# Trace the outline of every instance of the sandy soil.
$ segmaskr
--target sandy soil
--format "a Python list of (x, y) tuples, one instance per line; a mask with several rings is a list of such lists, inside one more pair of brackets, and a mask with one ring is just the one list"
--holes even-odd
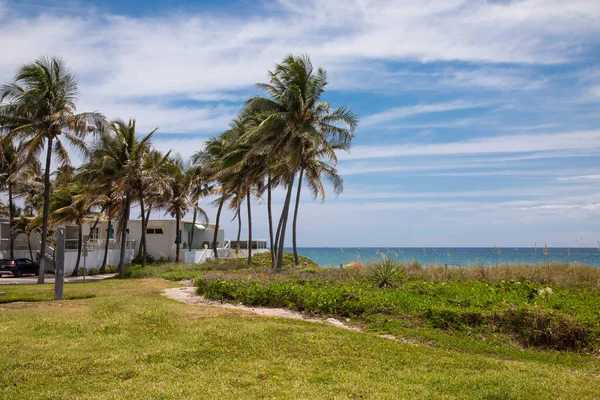
[(241, 310), (268, 317), (276, 317), (303, 320), (303, 321), (329, 324), (341, 328), (361, 332), (362, 328), (347, 325), (341, 321), (334, 318), (326, 318), (309, 317), (302, 313), (283, 308), (251, 307), (226, 303), (222, 303), (217, 301), (208, 300), (201, 296), (195, 294), (195, 287), (184, 287), (182, 288), (170, 288), (163, 291), (162, 295), (171, 299), (188, 304), (194, 304), (231, 309)]
[[(239, 310), (249, 312), (267, 317), (276, 317), (294, 319), (317, 323), (325, 323), (340, 328), (364, 333), (362, 328), (348, 325), (341, 321), (334, 318), (326, 318), (310, 317), (302, 313), (282, 308), (254, 307), (250, 307), (239, 304), (238, 305), (227, 303), (223, 303), (206, 299), (202, 296), (196, 295), (194, 287), (185, 286), (187, 287), (165, 289), (161, 294), (166, 297), (183, 303)], [(424, 345), (416, 341), (404, 338), (399, 338), (390, 334), (383, 334), (378, 337), (386, 339), (414, 345)]]

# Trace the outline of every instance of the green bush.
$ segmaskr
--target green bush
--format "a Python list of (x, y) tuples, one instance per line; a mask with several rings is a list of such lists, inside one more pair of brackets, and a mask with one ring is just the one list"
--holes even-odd
[[(146, 254), (146, 264), (154, 264), (158, 262), (154, 259), (154, 257), (149, 254)], [(141, 264), (142, 262), (142, 254), (140, 253), (133, 258), (132, 263), (135, 264)]]
[(380, 288), (387, 288), (392, 287), (403, 280), (403, 266), (399, 263), (385, 257), (382, 262), (371, 267), (369, 274), (369, 278), (374, 285)]
[(88, 273), (90, 275), (98, 275), (99, 273), (99, 271), (95, 268), (91, 268)]
[[(373, 286), (370, 277), (345, 280), (342, 271), (336, 270), (337, 274), (331, 274), (327, 268), (306, 273), (299, 272), (270, 276), (268, 280), (257, 278), (232, 279), (223, 275), (206, 275), (196, 281), (197, 292), (207, 298), (222, 301), (235, 301), (251, 306), (284, 307), (310, 314), (367, 320), (379, 315), (391, 318), (408, 318), (425, 326), (446, 331), (463, 331), (467, 334), (475, 330), (483, 332), (505, 334), (527, 346), (543, 347), (561, 350), (593, 349), (600, 346), (600, 327), (597, 311), (594, 306), (600, 294), (596, 289), (578, 293), (579, 298), (569, 297), (557, 289), (551, 298), (536, 297), (532, 300), (529, 295), (536, 288), (531, 282), (503, 281), (490, 284), (482, 282), (471, 281), (452, 283), (418, 280), (406, 281), (402, 288), (389, 288), (385, 290)], [(559, 309), (570, 310), (568, 314)]]
[(151, 269), (147, 266), (143, 268), (138, 264), (126, 264), (124, 267), (124, 278), (132, 278), (137, 279), (151, 277), (152, 273)]
[[(253, 254), (252, 261), (253, 267), (262, 268), (272, 268), (271, 253), (269, 252), (262, 252), (264, 253)], [(292, 253), (285, 252), (283, 255), (283, 268), (286, 269), (294, 267), (294, 258)], [(299, 256), (299, 265), (306, 267), (319, 267), (315, 262), (308, 258), (303, 256)]]

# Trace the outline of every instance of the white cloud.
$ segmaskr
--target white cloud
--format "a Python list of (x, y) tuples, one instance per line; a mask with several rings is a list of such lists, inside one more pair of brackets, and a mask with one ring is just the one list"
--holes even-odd
[(419, 104), (411, 106), (398, 107), (389, 109), (380, 113), (369, 115), (361, 119), (361, 127), (379, 124), (419, 114), (436, 113), (456, 110), (477, 108), (486, 106), (484, 105), (486, 104), (461, 101), (453, 101), (449, 102), (432, 104)]
[(560, 181), (571, 181), (590, 180), (600, 180), (600, 175), (595, 174), (597, 175), (582, 175), (576, 176), (564, 177), (556, 178)]
[(539, 210), (543, 210), (556, 211), (577, 209), (593, 211), (600, 210), (600, 203), (591, 203), (589, 204), (552, 204), (548, 205), (548, 204), (537, 206), (531, 207), (527, 207), (519, 208), (518, 210), (524, 211)]
[[(439, 0), (417, 5), (411, 1), (349, 1), (334, 0), (327, 2), (306, 2), (301, 7), (284, 0), (273, 7), (278, 16), (223, 16), (206, 14), (171, 14), (142, 18), (100, 14), (92, 9), (79, 9), (77, 14), (53, 14), (47, 10), (36, 16), (18, 12), (16, 5), (0, 8), (0, 48), (12, 57), (0, 58), (0, 80), (9, 80), (17, 66), (43, 54), (60, 54), (78, 74), (84, 86), (99, 96), (115, 98), (131, 98), (174, 95), (205, 98), (215, 93), (251, 87), (254, 83), (265, 79), (265, 71), (285, 55), (291, 53), (310, 53), (319, 65), (324, 65), (332, 72), (344, 73), (344, 66), (358, 62), (369, 63), (381, 60), (446, 60), (533, 63), (559, 62), (578, 57), (587, 45), (595, 44), (600, 27), (599, 3), (592, 0), (575, 0), (568, 2), (553, 0), (529, 0), (505, 3), (453, 0)], [(482, 73), (454, 71), (453, 80), (481, 86), (519, 86), (523, 79), (512, 73), (486, 74), (484, 68)]]
[(589, 152), (596, 148), (596, 153), (600, 151), (600, 131), (592, 130), (561, 133), (508, 135), (474, 139), (457, 142), (426, 144), (359, 146), (353, 147), (350, 155), (341, 155), (339, 159), (363, 159), (390, 158), (403, 156), (434, 155), (458, 155), (479, 154), (514, 153), (575, 150)]

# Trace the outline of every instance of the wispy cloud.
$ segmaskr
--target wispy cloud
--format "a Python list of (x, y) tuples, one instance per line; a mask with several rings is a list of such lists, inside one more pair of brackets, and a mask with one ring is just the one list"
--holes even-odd
[(382, 112), (364, 117), (361, 121), (361, 127), (375, 125), (415, 115), (433, 113), (437, 113), (456, 110), (470, 109), (483, 107), (487, 106), (482, 103), (467, 102), (458, 100), (454, 101), (434, 104), (419, 104), (411, 106), (407, 106), (392, 108)]
[(571, 181), (592, 180), (600, 180), (600, 175), (596, 174), (592, 174), (594, 175), (581, 175), (577, 176), (561, 177), (557, 178), (557, 180), (562, 181)]
[(353, 148), (351, 154), (343, 157), (343, 159), (363, 159), (386, 158), (405, 156), (428, 155), (459, 155), (505, 153), (518, 153), (563, 150), (575, 150), (588, 151), (595, 149), (600, 153), (600, 130), (568, 132), (559, 133), (496, 136), (488, 138), (480, 138), (456, 142), (425, 144), (395, 145), (365, 146), (357, 146)]

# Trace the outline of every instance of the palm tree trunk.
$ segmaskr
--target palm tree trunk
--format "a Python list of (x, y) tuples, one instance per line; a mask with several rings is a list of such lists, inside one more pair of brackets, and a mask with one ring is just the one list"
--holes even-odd
[(300, 172), (298, 185), (296, 199), (294, 214), (293, 221), (292, 231), (293, 237), (293, 245), (294, 265), (297, 266), (299, 265), (299, 260), (297, 248), (297, 221), (299, 206), (302, 183), (304, 169), (301, 169)]
[(223, 195), (220, 201), (217, 213), (215, 227), (212, 246), (213, 246), (214, 255), (215, 259), (218, 259), (217, 248), (217, 243), (219, 226), (220, 216), (224, 202), (225, 202), (225, 196)]
[(31, 239), (30, 232), (28, 235), (27, 233), (28, 250), (29, 248), (30, 258), (33, 262), (34, 260), (31, 244)]
[(118, 268), (119, 266), (119, 276), (122, 280), (124, 277), (124, 266), (125, 252), (127, 244), (127, 227), (129, 216), (130, 202), (129, 197), (127, 194), (124, 201), (124, 210), (122, 218), (123, 218), (121, 226), (122, 231), (121, 234), (121, 245), (119, 263)]
[(282, 270), (283, 264), (283, 253), (285, 238), (286, 229), (289, 211), (289, 207), (291, 200), (293, 185), (296, 176), (293, 176), (289, 184), (284, 205), (280, 222), (281, 222), (281, 230), (280, 237), (278, 245), (276, 268), (278, 270)]
[(81, 259), (83, 239), (83, 229), (82, 224), (78, 224), (78, 247), (77, 251), (78, 251), (75, 267), (72, 273), (72, 276), (78, 276), (80, 260)]
[(192, 224), (190, 236), (189, 245), (188, 247), (189, 251), (192, 251), (194, 235), (195, 227), (197, 216), (197, 204), (195, 204), (194, 207), (193, 219)]
[[(275, 259), (276, 257), (277, 251), (279, 247), (279, 241), (281, 233), (281, 229), (283, 221), (283, 219), (281, 216), (278, 223), (278, 227), (276, 232), (274, 248), (275, 254)], [(283, 212), (282, 210), (282, 214), (283, 216)]]
[(181, 217), (179, 212), (177, 212), (176, 215), (176, 258), (175, 262), (178, 263), (180, 262), (180, 252), (181, 234), (180, 225)]
[(44, 284), (45, 266), (45, 255), (47, 238), (48, 228), (49, 200), (50, 202), (50, 174), (52, 150), (52, 136), (50, 136), (47, 141), (47, 151), (44, 175), (44, 200), (41, 233), (41, 255), (39, 264), (40, 266), (38, 280), (38, 284)]
[(248, 236), (248, 266), (252, 265), (252, 228), (251, 207), (251, 195), (249, 187), (247, 190), (247, 200), (248, 222), (248, 227), (249, 231)]
[(13, 231), (14, 225), (14, 209), (13, 200), (12, 185), (9, 181), (8, 185), (9, 207), (9, 227), (10, 249), (10, 258), (14, 260), (14, 240), (15, 236)]
[(105, 244), (104, 254), (102, 264), (100, 270), (101, 273), (104, 273), (107, 262), (107, 258), (109, 249), (109, 234), (112, 220), (112, 216), (109, 212), (108, 216), (107, 227), (107, 232)]
[(273, 269), (275, 265), (275, 248), (273, 232), (272, 209), (272, 201), (271, 197), (272, 195), (271, 190), (272, 192), (271, 183), (271, 176), (272, 175), (268, 174), (267, 188), (268, 198), (267, 207), (268, 205), (268, 220), (269, 226), (270, 244), (271, 248), (270, 250), (272, 265)]
[(142, 230), (141, 233), (140, 244), (138, 252), (138, 258), (141, 252), (142, 258), (142, 267), (146, 267), (146, 245), (145, 247), (146, 239), (146, 227), (145, 229), (146, 222), (144, 204), (143, 193), (140, 197), (141, 218), (142, 218), (141, 226)]
[(237, 233), (236, 250), (236, 254), (238, 254), (239, 256), (240, 250), (241, 230), (242, 226), (241, 219), (241, 205), (242, 204), (238, 203), (237, 211), (238, 229)]

